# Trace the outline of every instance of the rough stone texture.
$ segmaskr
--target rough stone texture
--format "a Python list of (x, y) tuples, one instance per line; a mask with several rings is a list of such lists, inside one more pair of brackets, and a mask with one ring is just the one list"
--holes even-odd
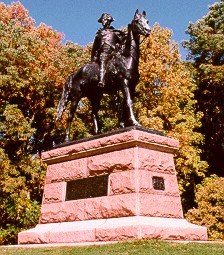
[(142, 141), (150, 143), (160, 147), (162, 144), (163, 150), (161, 147), (160, 150), (161, 148), (164, 152), (166, 147), (172, 148), (175, 150), (175, 149), (179, 148), (179, 141), (175, 139), (170, 138), (166, 136), (161, 136), (156, 134), (152, 134), (142, 131), (135, 130), (136, 136), (137, 139)]
[(154, 218), (150, 218), (146, 219), (147, 223), (141, 226), (141, 235), (142, 239), (155, 239), (176, 240), (198, 240), (205, 241), (208, 239), (207, 232), (207, 228), (205, 227), (195, 225), (188, 222), (184, 219), (161, 218), (157, 218), (153, 217)]
[[(139, 181), (139, 192), (142, 193), (155, 194), (159, 195), (174, 196), (178, 196), (179, 198), (179, 193), (177, 180), (175, 175), (166, 174), (162, 173), (153, 172), (149, 171), (138, 171)], [(154, 177), (162, 177), (164, 180), (165, 186), (165, 190), (156, 190), (153, 188), (152, 179)]]
[[(149, 239), (153, 238), (178, 240), (207, 240), (207, 233), (206, 228), (196, 226), (184, 220), (175, 171), (173, 155), (179, 144), (177, 140), (148, 132), (139, 128), (129, 128), (121, 131), (99, 136), (94, 138), (70, 143), (65, 146), (43, 153), (42, 158), (48, 165), (39, 224), (33, 229), (19, 233), (19, 243), (53, 243), (107, 241), (137, 239)], [(75, 200), (65, 201), (67, 181), (97, 176), (105, 173), (109, 174), (108, 191), (106, 196)], [(153, 177), (163, 178), (165, 189), (154, 189), (152, 181)]]
[(175, 174), (175, 169), (173, 157), (173, 154), (161, 151), (150, 150), (145, 148), (138, 148), (138, 157), (139, 169), (146, 170), (154, 172), (171, 174)]
[(109, 184), (109, 188), (108, 195), (114, 195), (121, 194), (134, 193), (138, 191), (137, 182), (136, 184), (137, 180), (136, 174), (137, 176), (139, 172), (131, 170), (130, 171), (126, 171), (113, 173), (110, 174)]
[(87, 170), (87, 160), (88, 159), (84, 158), (83, 159), (71, 160), (71, 161), (56, 163), (58, 164), (53, 164), (48, 166), (47, 170), (45, 183), (59, 182), (64, 181), (68, 181), (83, 178), (88, 177), (89, 174)]
[(83, 242), (93, 242), (95, 239), (95, 229), (93, 228), (89, 228), (89, 222), (81, 221), (83, 222), (76, 222), (76, 224), (68, 222), (61, 223), (39, 224), (33, 229), (32, 229), (25, 231), (19, 233), (19, 243), (24, 244), (33, 243), (37, 244), (50, 243), (67, 243), (78, 242), (76, 243)]
[(173, 196), (159, 195), (153, 194), (155, 195), (147, 194), (141, 194), (140, 192), (139, 197), (139, 215), (150, 216), (158, 217), (171, 218), (183, 218), (183, 214), (182, 209), (180, 198), (179, 196)]
[[(137, 171), (133, 170), (129, 170), (131, 171), (125, 171), (112, 173), (110, 174), (109, 187), (108, 195), (112, 195), (132, 193), (137, 193), (135, 192), (143, 193), (160, 195), (173, 196), (179, 197), (179, 193), (177, 180), (175, 175), (161, 173), (143, 170)], [(157, 177), (161, 177), (164, 179), (165, 185), (165, 190), (157, 190), (153, 189), (152, 178), (156, 176)]]
[(116, 227), (111, 226), (110, 228), (102, 228), (96, 229), (96, 241), (121, 241), (133, 239), (139, 239), (139, 233), (140, 227), (138, 226), (124, 226), (126, 227), (121, 226), (114, 228)]
[(151, 239), (176, 240), (207, 240), (207, 232), (206, 228), (189, 223), (183, 219), (164, 218), (152, 217), (136, 216), (134, 217), (114, 218), (106, 219), (72, 222), (39, 224), (33, 229), (25, 231), (19, 233), (19, 244), (25, 244), (34, 243), (38, 244), (45, 243), (70, 243), (106, 241), (138, 239)]
[(45, 184), (43, 197), (42, 202), (42, 204), (48, 204), (60, 202), (65, 201), (66, 187), (66, 182), (59, 182), (57, 183)]
[(109, 153), (104, 153), (100, 155), (93, 156), (88, 158), (87, 163), (87, 168), (90, 174), (96, 174), (102, 172), (111, 172), (120, 171), (131, 170), (135, 169), (135, 163), (134, 148), (127, 148), (129, 149), (124, 149), (117, 151), (113, 151)]
[(69, 201), (58, 203), (46, 204), (42, 204), (41, 211), (40, 219), (40, 223), (47, 223), (75, 221), (98, 219), (119, 217), (123, 217), (137, 215), (137, 194), (127, 194), (125, 195), (121, 195), (105, 197), (101, 197), (85, 199)]
[(106, 152), (115, 151), (119, 150), (123, 148), (128, 148), (138, 146), (144, 146), (145, 148), (149, 148), (172, 153), (180, 146), (178, 140), (173, 139), (166, 136), (162, 136), (138, 130), (133, 129), (125, 132), (114, 134), (110, 136), (101, 137), (96, 139), (93, 138), (83, 142), (75, 142), (73, 144), (58, 148), (42, 153), (42, 158), (47, 164), (51, 164), (74, 159), (81, 158), (88, 156), (101, 154)]
[(159, 217), (174, 218), (183, 218), (182, 208), (180, 202), (180, 196), (171, 196), (151, 194), (139, 194), (133, 193), (131, 194), (124, 194), (113, 196), (109, 196), (77, 200), (68, 201), (64, 202), (48, 204), (42, 204), (41, 211), (40, 219), (40, 223), (49, 223), (71, 221), (75, 221), (107, 218), (120, 217), (139, 215)]

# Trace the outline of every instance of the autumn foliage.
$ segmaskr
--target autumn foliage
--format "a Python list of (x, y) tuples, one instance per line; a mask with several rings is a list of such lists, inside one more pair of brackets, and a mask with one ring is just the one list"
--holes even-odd
[(197, 83), (197, 90), (195, 94), (197, 101), (197, 109), (203, 113), (202, 124), (203, 124), (199, 131), (205, 136), (205, 141), (202, 148), (203, 152), (202, 156), (209, 164), (209, 172), (224, 176), (224, 150), (224, 106), (223, 102), (224, 94), (224, 14), (224, 0), (219, 1), (210, 6), (208, 14), (194, 24), (190, 23), (186, 31), (191, 38), (183, 44), (189, 51), (188, 57), (194, 70), (192, 74)]
[[(34, 21), (29, 15), (28, 11), (18, 2), (7, 6), (0, 2), (0, 100), (0, 172), (0, 218), (1, 222), (0, 231), (0, 243), (15, 243), (17, 238), (17, 233), (23, 229), (29, 228), (37, 223), (42, 194), (45, 170), (46, 168), (39, 158), (38, 154), (43, 150), (49, 149), (52, 145), (53, 140), (60, 140), (60, 136), (58, 132), (54, 132), (55, 120), (55, 109), (60, 96), (63, 84), (68, 75), (76, 68), (89, 58), (85, 53), (89, 48), (84, 49), (72, 43), (62, 44), (63, 35), (53, 30), (52, 28), (42, 24), (36, 27)], [(57, 128), (63, 130), (63, 124)]]
[(207, 161), (209, 168), (205, 175), (209, 176), (214, 173), (219, 176), (212, 176), (205, 179), (198, 187), (196, 193), (196, 207), (190, 210), (187, 214), (188, 219), (196, 223), (208, 226), (208, 232), (211, 239), (224, 239), (223, 233), (224, 229), (224, 224), (223, 220), (224, 216), (224, 201), (223, 199), (224, 185), (223, 179), (224, 173), (224, 106), (223, 102), (224, 96), (224, 17), (224, 1), (222, 0), (210, 6), (208, 14), (194, 24), (190, 23), (186, 31), (191, 38), (183, 44), (189, 51), (188, 57), (192, 72), (192, 76), (195, 80), (197, 84), (197, 89), (195, 92), (195, 97), (197, 101), (196, 105), (196, 109), (202, 112), (202, 124), (198, 131), (205, 137), (204, 142), (201, 146), (202, 154), (202, 158)]
[[(21, 3), (17, 2), (7, 6), (0, 2), (0, 125), (0, 244), (16, 243), (18, 232), (24, 229), (28, 229), (36, 225), (38, 220), (46, 167), (39, 157), (41, 151), (50, 149), (54, 143), (63, 142), (67, 116), (65, 112), (60, 123), (55, 123), (56, 108), (61, 94), (63, 85), (67, 76), (90, 60), (91, 45), (82, 47), (71, 42), (63, 43), (63, 35), (44, 24), (37, 26)], [(201, 206), (201, 202), (206, 199), (200, 193), (203, 188), (197, 188), (204, 178), (209, 175), (207, 157), (201, 158), (202, 153), (206, 154), (204, 147), (207, 137), (204, 141), (203, 125), (205, 121), (205, 115), (202, 108), (198, 108), (198, 83), (192, 72), (193, 68), (181, 60), (178, 49), (178, 45), (171, 39), (172, 32), (155, 24), (149, 37), (142, 42), (139, 71), (140, 71), (140, 81), (136, 89), (138, 95), (134, 101), (134, 111), (140, 123), (145, 127), (159, 130), (180, 141), (180, 148), (175, 157), (176, 168), (179, 185), (185, 212), (194, 206), (199, 206), (203, 212), (214, 209)], [(103, 132), (119, 127), (119, 104), (122, 100), (122, 95), (117, 94), (113, 97), (104, 96), (99, 114), (104, 127)], [(74, 139), (91, 135), (92, 122), (90, 114), (91, 108), (89, 102), (84, 98), (78, 106), (77, 113), (72, 124), (72, 134)], [(192, 210), (188, 214), (189, 219), (204, 224), (198, 215), (198, 211)], [(219, 237), (217, 233), (210, 232), (212, 237)], [(213, 203), (207, 203), (208, 207), (212, 207)], [(206, 180), (202, 185), (208, 187)], [(208, 190), (217, 191), (209, 186)], [(217, 231), (223, 230), (221, 226)]]
[(143, 126), (163, 131), (169, 136), (180, 140), (180, 148), (176, 155), (175, 159), (176, 167), (180, 190), (182, 194), (185, 210), (193, 205), (194, 193), (195, 186), (202, 177), (203, 179), (207, 166), (206, 162), (200, 159), (201, 150), (197, 147), (203, 142), (203, 136), (197, 130), (201, 124), (201, 112), (195, 112), (195, 106), (196, 102), (194, 95), (196, 85), (189, 71), (181, 60), (180, 57), (177, 44), (171, 40), (172, 31), (162, 28), (158, 25), (154, 25), (151, 35), (143, 44), (141, 50), (140, 73), (141, 80), (137, 88), (139, 92), (139, 96), (136, 103), (136, 108), (140, 121)]

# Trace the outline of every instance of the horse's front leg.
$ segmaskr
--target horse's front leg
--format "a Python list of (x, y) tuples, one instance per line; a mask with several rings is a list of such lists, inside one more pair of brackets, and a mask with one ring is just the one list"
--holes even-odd
[(129, 126), (141, 126), (136, 119), (134, 115), (132, 103), (132, 99), (129, 86), (129, 81), (126, 79), (125, 78), (123, 85), (124, 95), (125, 99), (124, 104), (124, 124), (126, 127)]
[(67, 125), (65, 134), (65, 138), (64, 142), (69, 142), (70, 140), (70, 134), (71, 124), (72, 120), (68, 119), (67, 121)]

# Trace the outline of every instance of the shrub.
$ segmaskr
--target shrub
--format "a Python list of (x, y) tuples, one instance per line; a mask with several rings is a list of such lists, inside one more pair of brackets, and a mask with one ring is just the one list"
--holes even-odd
[(201, 185), (197, 185), (196, 198), (197, 208), (190, 209), (186, 215), (187, 219), (193, 223), (206, 226), (208, 230), (209, 239), (214, 240), (224, 240), (224, 178), (216, 176), (217, 175), (212, 175), (212, 176), (205, 178)]

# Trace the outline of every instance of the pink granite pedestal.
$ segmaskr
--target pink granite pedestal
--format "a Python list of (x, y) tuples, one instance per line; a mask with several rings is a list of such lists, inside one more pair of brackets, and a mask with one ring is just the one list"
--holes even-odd
[[(51, 243), (113, 241), (119, 240), (142, 239), (189, 240), (207, 240), (207, 229), (187, 222), (183, 217), (182, 209), (175, 170), (173, 154), (178, 148), (178, 141), (142, 128), (131, 127), (128, 128), (87, 139), (70, 143), (43, 153), (42, 158), (48, 165), (39, 223), (35, 228), (19, 233), (18, 240), (19, 244), (30, 244)], [(107, 180), (102, 185), (94, 181), (101, 176)], [(87, 187), (80, 186), (80, 179), (89, 183)], [(71, 199), (76, 192), (76, 187), (84, 190), (77, 193), (75, 199)], [(71, 189), (69, 185), (78, 185)]]

